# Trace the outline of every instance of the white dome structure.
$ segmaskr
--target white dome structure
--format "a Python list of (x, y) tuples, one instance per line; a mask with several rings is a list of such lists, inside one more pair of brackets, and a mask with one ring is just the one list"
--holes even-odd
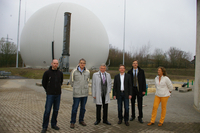
[(109, 49), (109, 42), (107, 33), (103, 25), (96, 15), (87, 9), (79, 5), (71, 3), (56, 3), (44, 7), (33, 14), (27, 22), (23, 29), (21, 36), (20, 43), (20, 51), (23, 59), (27, 67), (40, 68), (45, 68), (51, 64), (52, 58), (52, 41), (54, 41), (54, 55), (55, 59), (59, 59), (62, 55), (63, 42), (64, 16), (64, 12), (70, 12), (71, 14), (70, 42), (70, 52), (69, 63), (70, 69), (75, 67), (78, 63), (81, 58), (86, 59), (86, 67), (89, 69), (93, 67), (99, 67), (100, 63), (105, 63), (108, 57)]

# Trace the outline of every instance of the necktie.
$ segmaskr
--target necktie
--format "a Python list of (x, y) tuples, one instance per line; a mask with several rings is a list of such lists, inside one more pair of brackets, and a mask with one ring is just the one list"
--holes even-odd
[(136, 74), (136, 70), (135, 70), (134, 83), (135, 86), (137, 86), (137, 79)]
[(103, 85), (105, 82), (105, 77), (103, 73)]

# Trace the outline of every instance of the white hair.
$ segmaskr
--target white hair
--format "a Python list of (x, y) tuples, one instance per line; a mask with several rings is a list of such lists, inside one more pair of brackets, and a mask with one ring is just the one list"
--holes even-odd
[(106, 64), (104, 63), (103, 63), (99, 66), (102, 67), (100, 66), (105, 66), (106, 68)]

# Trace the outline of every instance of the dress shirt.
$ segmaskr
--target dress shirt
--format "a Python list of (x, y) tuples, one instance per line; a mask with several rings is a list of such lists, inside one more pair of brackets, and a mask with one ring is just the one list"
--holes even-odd
[(160, 82), (159, 81), (159, 77), (158, 75), (155, 79), (156, 92), (155, 95), (157, 95), (159, 97), (165, 97), (170, 96), (170, 92), (168, 92), (173, 90), (173, 86), (171, 81), (170, 80), (167, 76), (162, 76)]
[(121, 88), (120, 86), (121, 89), (119, 90), (124, 91), (124, 74), (122, 75), (120, 74)]
[(81, 72), (85, 71), (83, 70), (85, 69), (81, 70), (81, 69), (78, 65), (78, 70)]
[(106, 76), (105, 72), (103, 73), (101, 71), (101, 77), (103, 81), (103, 74), (105, 79), (106, 81)]
[[(135, 75), (135, 69), (133, 67), (133, 78)], [(136, 77), (138, 72), (138, 67), (136, 70)]]

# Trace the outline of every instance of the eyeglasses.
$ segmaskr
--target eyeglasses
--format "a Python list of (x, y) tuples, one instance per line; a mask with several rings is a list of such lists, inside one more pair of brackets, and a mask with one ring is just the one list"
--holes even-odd
[(80, 62), (80, 64), (85, 64), (87, 63)]

